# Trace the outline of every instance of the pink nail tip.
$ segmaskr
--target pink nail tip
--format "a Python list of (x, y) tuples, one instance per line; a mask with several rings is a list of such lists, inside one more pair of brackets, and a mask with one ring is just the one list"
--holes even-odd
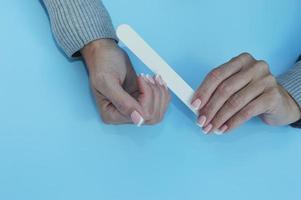
[(134, 124), (135, 124), (139, 127), (140, 126), (144, 123), (144, 119), (142, 117), (137, 111), (133, 111), (131, 115), (131, 118)]
[(203, 128), (203, 126), (198, 122), (195, 124), (201, 128)]
[(213, 132), (217, 135), (222, 135), (223, 133), (224, 132), (217, 130), (219, 131), (215, 131)]
[(192, 107), (196, 109), (197, 110), (199, 110), (201, 106), (201, 102), (202, 103), (200, 99), (196, 99), (192, 104)]
[(153, 84), (155, 84), (155, 82), (153, 78), (149, 75), (147, 73), (146, 78)]
[(223, 126), (221, 126), (223, 127), (218, 130), (216, 131), (215, 132), (216, 135), (221, 135), (225, 133), (225, 131), (229, 128), (225, 125)]
[(156, 74), (155, 79), (159, 84), (159, 85), (164, 86), (164, 83), (162, 77), (160, 75)]
[(204, 126), (206, 122), (206, 117), (204, 116), (200, 116), (198, 120), (198, 123), (200, 127), (204, 127)]
[(203, 130), (204, 134), (208, 134), (211, 130), (212, 128), (212, 124), (210, 124), (206, 126)]

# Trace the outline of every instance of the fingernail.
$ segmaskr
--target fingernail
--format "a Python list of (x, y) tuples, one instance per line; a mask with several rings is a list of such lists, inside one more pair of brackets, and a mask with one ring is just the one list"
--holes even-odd
[(211, 130), (213, 126), (211, 125), (213, 124), (210, 124), (208, 125), (203, 129), (203, 133), (206, 134), (208, 134)]
[(221, 135), (225, 133), (225, 131), (229, 128), (227, 127), (229, 126), (225, 125), (223, 126), (217, 131), (215, 131), (216, 136), (217, 135)]
[(141, 76), (147, 83), (148, 81), (148, 80), (143, 72), (142, 74), (141, 72)]
[(140, 76), (141, 77), (144, 79), (145, 79), (145, 74), (143, 73), (141, 73)]
[(159, 85), (164, 86), (163, 80), (162, 79), (160, 75), (156, 74), (155, 79), (158, 83)]
[(161, 85), (167, 87), (166, 83), (164, 82), (162, 77), (161, 76), (160, 74), (159, 77), (159, 81)]
[(224, 133), (222, 131), (218, 130), (219, 131), (214, 131), (214, 134), (218, 135), (222, 135)]
[(201, 106), (201, 102), (202, 103), (200, 99), (196, 99), (192, 104), (192, 107), (197, 110), (199, 110)]
[(202, 128), (203, 128), (206, 122), (206, 116), (200, 116), (198, 120), (198, 125)]
[(131, 113), (131, 118), (134, 124), (136, 124), (139, 128), (144, 122), (144, 120), (140, 114), (136, 111), (136, 110)]
[(149, 75), (147, 73), (146, 78), (153, 84), (155, 84), (155, 82), (153, 78)]

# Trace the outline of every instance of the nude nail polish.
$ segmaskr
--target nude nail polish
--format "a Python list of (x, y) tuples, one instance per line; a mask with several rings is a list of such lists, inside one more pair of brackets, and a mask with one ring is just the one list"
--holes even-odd
[(221, 135), (225, 133), (225, 132), (228, 128), (229, 127), (225, 125), (223, 126), (218, 130), (214, 132), (216, 135)]
[(161, 76), (160, 74), (159, 76), (159, 81), (161, 85), (167, 87), (167, 86), (162, 77)]
[(155, 79), (159, 85), (164, 86), (163, 81), (160, 75), (156, 74)]
[(150, 83), (155, 84), (155, 82), (153, 78), (149, 75), (147, 73), (146, 77), (149, 81)]
[(198, 125), (202, 128), (203, 128), (206, 122), (206, 116), (200, 116), (198, 120)]
[(218, 130), (213, 132), (215, 133), (214, 134), (218, 135), (222, 135), (224, 133), (222, 131)]
[(210, 124), (208, 125), (203, 129), (203, 133), (206, 134), (208, 134), (211, 130), (213, 126), (211, 125), (213, 124)]
[(197, 100), (193, 101), (192, 106), (194, 109), (199, 110), (201, 106), (201, 102), (202, 103), (200, 99), (195, 99)]
[(144, 123), (144, 119), (142, 117), (139, 113), (140, 112), (137, 112), (136, 110), (132, 112), (131, 115), (132, 122), (138, 126), (139, 127)]

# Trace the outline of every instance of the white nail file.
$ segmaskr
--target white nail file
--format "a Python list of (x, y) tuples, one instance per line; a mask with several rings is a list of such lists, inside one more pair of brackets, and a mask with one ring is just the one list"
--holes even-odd
[(143, 62), (153, 73), (161, 75), (164, 80), (167, 84), (167, 85), (176, 96), (188, 107), (197, 115), (198, 113), (191, 105), (191, 99), (194, 93), (194, 90), (174, 71), (155, 51), (128, 25), (122, 25), (117, 28), (117, 35), (120, 40)]

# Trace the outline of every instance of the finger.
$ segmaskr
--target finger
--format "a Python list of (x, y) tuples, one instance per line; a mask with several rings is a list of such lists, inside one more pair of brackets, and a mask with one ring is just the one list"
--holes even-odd
[[(138, 126), (140, 126), (144, 123), (143, 110), (141, 106), (138, 102), (138, 101), (133, 98), (130, 94), (125, 91), (119, 83), (115, 82), (112, 81), (110, 85), (108, 85), (106, 91), (105, 89), (103, 94), (117, 109), (121, 114), (125, 116)], [(101, 93), (100, 91), (97, 92)]]
[(253, 100), (264, 92), (264, 90), (272, 86), (275, 81), (273, 77), (272, 76), (268, 76), (263, 79), (263, 80), (250, 84), (237, 93), (231, 96), (214, 117), (211, 123), (213, 127), (212, 129), (213, 131), (217, 131), (219, 134), (222, 128), (221, 126), (233, 116), (240, 110)]
[(170, 96), (166, 82), (163, 80), (162, 76), (157, 74), (157, 75), (154, 76), (155, 81), (157, 85), (160, 89), (163, 94), (163, 98), (162, 99), (166, 100), (163, 102), (168, 103), (169, 103), (170, 99)]
[(272, 90), (267, 92), (266, 92), (261, 95), (252, 101), (245, 107), (236, 114), (225, 123), (225, 125), (227, 128), (225, 132), (228, 132), (236, 128), (242, 124), (246, 122), (252, 118), (256, 116), (260, 115), (264, 113), (270, 109), (270, 103), (273, 102), (273, 95), (271, 95)]
[(204, 117), (206, 118), (206, 122), (204, 124), (205, 127), (208, 126), (213, 118), (220, 109), (231, 96), (236, 93), (242, 89), (248, 84), (250, 83), (255, 73), (253, 68), (248, 68), (248, 69), (240, 71), (220, 84), (208, 102), (200, 111), (200, 118)]
[(157, 74), (154, 77), (156, 84), (157, 87), (160, 92), (160, 103), (158, 111), (159, 115), (158, 113), (159, 117), (158, 122), (162, 121), (163, 118), (167, 108), (168, 102), (168, 97), (169, 99), (167, 88), (166, 88), (163, 80), (161, 76)]
[(129, 118), (121, 114), (111, 102), (104, 96), (94, 88), (92, 88), (96, 101), (98, 107), (100, 111), (101, 112), (99, 112), (103, 122), (107, 124), (119, 124), (132, 123), (132, 121), (128, 119)]
[(242, 54), (237, 57), (233, 58), (228, 62), (218, 67), (213, 70), (208, 74), (203, 82), (197, 90), (194, 95), (192, 99), (192, 106), (196, 108), (198, 110), (202, 108), (205, 105), (216, 89), (222, 82), (234, 74), (238, 72), (246, 65), (250, 63), (254, 60), (252, 56), (249, 54), (246, 53)]
[[(150, 107), (153, 103), (152, 96), (153, 98), (153, 92), (151, 86), (150, 80), (145, 76), (147, 75), (142, 74), (138, 77), (137, 81), (138, 87), (140, 93), (138, 99), (138, 100), (140, 104), (143, 108), (144, 109)], [(146, 120), (149, 119), (149, 116), (144, 116), (146, 117)], [(149, 114), (147, 113), (145, 113), (145, 115)]]
[(139, 90), (141, 91), (141, 95), (139, 98), (139, 102), (142, 106), (146, 117), (145, 122), (145, 124), (154, 124), (158, 122), (158, 116), (160, 107), (158, 107), (160, 104), (160, 96), (161, 96), (159, 88), (156, 86), (156, 82), (155, 81), (150, 75), (146, 75), (142, 74), (141, 78), (141, 82), (138, 83)]
[(148, 108), (151, 116), (150, 120), (147, 121), (148, 124), (155, 124), (159, 122), (160, 120), (160, 110), (162, 99), (162, 94), (160, 90), (160, 89), (156, 83), (155, 79), (152, 77), (148, 75), (147, 74), (147, 78), (150, 80), (149, 82), (152, 89), (152, 95), (153, 93), (152, 102), (153, 102), (152, 106)]

